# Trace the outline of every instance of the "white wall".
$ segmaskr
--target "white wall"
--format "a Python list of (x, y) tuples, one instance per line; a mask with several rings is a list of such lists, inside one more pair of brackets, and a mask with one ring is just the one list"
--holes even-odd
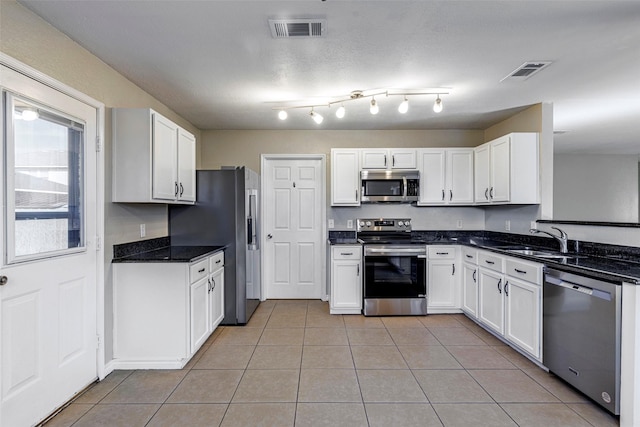
[(603, 221), (612, 222), (632, 222), (637, 223), (639, 219), (638, 210), (639, 199), (638, 176), (638, 160), (637, 156), (569, 153), (559, 153), (555, 155), (554, 174), (555, 178), (554, 195), (554, 219), (559, 220)]

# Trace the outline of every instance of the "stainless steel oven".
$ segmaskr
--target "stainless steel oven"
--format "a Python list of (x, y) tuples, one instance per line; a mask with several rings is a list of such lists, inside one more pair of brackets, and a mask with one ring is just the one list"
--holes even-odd
[(413, 315), (426, 315), (427, 300), (426, 291), (426, 269), (427, 263), (426, 244), (419, 239), (411, 238), (411, 223), (409, 219), (368, 219), (358, 221), (358, 237), (364, 244), (363, 311), (364, 316)]

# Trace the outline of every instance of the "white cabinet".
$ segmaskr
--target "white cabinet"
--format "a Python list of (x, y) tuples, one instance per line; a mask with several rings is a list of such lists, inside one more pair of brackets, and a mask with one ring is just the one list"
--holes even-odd
[(174, 203), (191, 204), (195, 202), (196, 189), (195, 184), (196, 140), (192, 134), (151, 109), (114, 108), (112, 112), (113, 134), (113, 202), (149, 203)]
[(474, 199), (473, 172), (474, 150), (462, 148), (452, 149), (435, 148), (431, 149), (418, 149), (418, 168), (420, 172), (420, 197), (417, 204), (421, 205), (473, 204)]
[(538, 133), (512, 133), (476, 147), (474, 154), (475, 171), (474, 176), (474, 188), (475, 202), (479, 204), (536, 204), (540, 202), (539, 185), (539, 158)]
[(362, 247), (358, 245), (335, 245), (331, 247), (331, 257), (330, 280), (331, 284), (330, 309), (330, 314), (360, 314), (362, 309), (362, 269), (361, 265), (362, 255)]
[(209, 331), (213, 332), (218, 325), (220, 324), (224, 317), (224, 252), (219, 252), (209, 258), (210, 283), (209, 284)]
[(509, 341), (530, 354), (537, 359), (541, 361), (541, 298), (542, 276), (542, 265), (521, 260), (507, 258), (506, 267), (506, 278), (504, 291), (505, 297), (505, 336)]
[(478, 320), (483, 324), (505, 338), (511, 344), (539, 360), (541, 356), (541, 299), (542, 265), (510, 257), (505, 257), (489, 252), (480, 251), (478, 257), (479, 271), (478, 275), (479, 279), (478, 288), (479, 301)]
[(361, 159), (362, 169), (417, 169), (416, 153), (415, 149), (368, 149), (361, 149)]
[(466, 314), (475, 319), (478, 314), (478, 281), (477, 250), (463, 245), (462, 250), (462, 309)]
[(359, 157), (360, 151), (355, 149), (331, 149), (331, 206), (356, 206), (360, 205), (360, 176)]
[[(224, 253), (220, 251), (210, 256), (191, 263), (181, 262), (132, 262), (113, 264), (114, 334), (114, 356), (113, 363), (116, 369), (181, 369), (206, 340), (221, 320), (224, 312), (223, 277)], [(211, 265), (217, 266), (217, 270), (211, 272)], [(216, 287), (212, 286), (212, 279), (216, 279)]]
[(427, 284), (428, 291), (427, 298), (427, 309), (429, 313), (443, 313), (460, 312), (460, 286), (458, 262), (458, 246), (439, 246), (435, 245), (428, 247)]

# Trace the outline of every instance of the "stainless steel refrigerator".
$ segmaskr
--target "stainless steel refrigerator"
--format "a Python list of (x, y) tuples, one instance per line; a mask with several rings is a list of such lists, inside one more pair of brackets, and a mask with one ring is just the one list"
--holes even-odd
[(219, 170), (199, 170), (196, 175), (197, 191), (197, 203), (191, 206), (169, 205), (169, 232), (172, 245), (192, 245), (196, 246), (225, 245), (225, 314), (222, 325), (239, 325), (246, 324), (260, 302), (261, 290), (260, 264), (261, 260), (258, 235), (260, 229), (259, 210), (259, 177), (256, 172), (244, 167), (225, 167)]

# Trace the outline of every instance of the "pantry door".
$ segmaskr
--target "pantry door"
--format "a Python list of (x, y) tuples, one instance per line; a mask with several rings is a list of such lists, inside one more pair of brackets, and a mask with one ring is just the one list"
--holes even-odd
[(319, 299), (325, 297), (322, 292), (325, 275), (324, 271), (325, 241), (324, 237), (325, 199), (325, 187), (324, 156), (318, 155), (305, 156), (262, 156), (262, 174), (264, 209), (263, 223), (264, 279), (264, 296), (269, 299)]
[(98, 109), (0, 64), (1, 116), (3, 147), (0, 162), (3, 177), (0, 198), (5, 201), (0, 210), (2, 226), (0, 274), (3, 284), (0, 288), (0, 426), (24, 426), (36, 424), (98, 378), (97, 288), (101, 253), (96, 243), (99, 235), (97, 194), (102, 194), (97, 185), (97, 135)]

